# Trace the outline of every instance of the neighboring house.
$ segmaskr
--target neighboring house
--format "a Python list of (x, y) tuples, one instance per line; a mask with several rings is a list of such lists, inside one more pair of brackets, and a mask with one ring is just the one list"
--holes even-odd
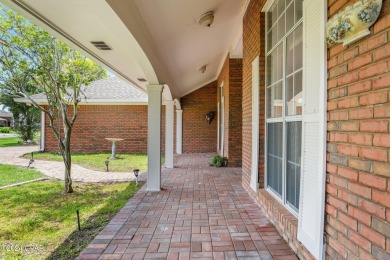
[(3, 110), (0, 110), (0, 127), (12, 127), (13, 118), (13, 114), (11, 112)]
[[(104, 138), (122, 138), (124, 140), (117, 143), (117, 152), (146, 153), (147, 129), (147, 95), (130, 84), (116, 77), (94, 81), (83, 90), (82, 99), (78, 111), (78, 117), (72, 132), (71, 143), (72, 152), (86, 153), (107, 152), (111, 150), (111, 143)], [(49, 120), (42, 112), (41, 117), (41, 150), (48, 151), (53, 151), (58, 150), (58, 142), (54, 135), (49, 127)], [(47, 99), (43, 93), (31, 96), (40, 105), (47, 106)]]
[[(174, 124), (176, 119), (176, 137), (183, 137), (183, 152), (217, 151), (238, 166), (242, 164), (242, 184), (301, 259), (390, 259), (390, 34), (389, 1), (323, 0), (248, 0), (200, 1), (196, 0), (114, 1), (58, 1), (49, 8), (41, 1), (16, 1), (0, 0), (39, 24), (51, 29), (51, 33), (67, 39), (71, 44), (129, 79), (148, 92), (148, 111), (147, 136), (149, 162), (147, 190), (160, 191), (160, 148), (165, 133), (165, 155), (173, 156)], [(325, 25), (333, 17), (337, 23), (329, 34), (341, 40), (354, 33), (359, 26), (352, 24), (361, 21), (368, 26), (377, 13), (380, 17), (369, 29), (356, 36), (357, 41), (352, 43), (327, 45)], [(214, 25), (201, 27), (196, 21), (204, 12), (215, 10)], [(161, 125), (162, 96), (165, 100), (165, 127)], [(213, 110), (215, 117), (209, 126), (203, 116)], [(106, 42), (110, 48), (101, 49), (92, 43), (97, 40)], [(356, 16), (350, 19), (336, 14), (345, 10)], [(177, 108), (174, 118), (174, 99), (180, 100), (181, 108)], [(357, 8), (368, 3), (363, 12)], [(77, 24), (73, 19), (78, 16)]]

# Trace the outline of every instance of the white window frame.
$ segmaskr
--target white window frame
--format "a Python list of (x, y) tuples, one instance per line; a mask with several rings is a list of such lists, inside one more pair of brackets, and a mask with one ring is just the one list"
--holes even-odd
[[(299, 208), (298, 211), (287, 203), (286, 188), (286, 159), (287, 155), (286, 125), (288, 122), (303, 121), (303, 115), (286, 116), (286, 112), (285, 95), (286, 77), (296, 73), (299, 71), (303, 71), (303, 65), (301, 69), (294, 71), (288, 75), (285, 74), (286, 68), (286, 40), (295, 30), (295, 29), (303, 24), (303, 17), (300, 18), (288, 32), (285, 33), (281, 40), (280, 40), (268, 51), (267, 31), (265, 34), (265, 67), (267, 71), (268, 61), (267, 57), (277, 48), (282, 44), (283, 52), (283, 75), (282, 79), (273, 83), (282, 82), (282, 91), (283, 103), (282, 116), (275, 118), (267, 118), (268, 113), (267, 102), (267, 90), (266, 77), (264, 78), (265, 82), (265, 102), (264, 106), (265, 116), (265, 122), (264, 163), (264, 167), (265, 189), (297, 218), (299, 214)], [(268, 163), (267, 157), (268, 153), (268, 123), (283, 123), (283, 148), (282, 146), (283, 156), (282, 181), (282, 193), (280, 197), (273, 189), (268, 187), (267, 175)], [(266, 15), (269, 11), (273, 4), (277, 0), (270, 0), (272, 1), (267, 1), (262, 10)], [(265, 28), (268, 28), (268, 20), (266, 17), (265, 22)], [(301, 91), (304, 91), (303, 86)], [(283, 10), (286, 11), (287, 7)], [(292, 0), (292, 4), (294, 4)]]

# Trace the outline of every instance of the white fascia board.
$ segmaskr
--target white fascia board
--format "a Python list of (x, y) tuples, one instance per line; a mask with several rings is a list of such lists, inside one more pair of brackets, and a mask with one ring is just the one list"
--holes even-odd
[[(114, 99), (116, 100), (108, 99), (92, 99), (88, 101), (82, 101), (78, 104), (83, 105), (147, 105), (148, 103), (147, 99)], [(16, 98), (14, 99), (16, 102), (23, 103), (32, 103), (31, 101), (26, 98)], [(46, 99), (35, 99), (35, 102), (39, 105), (47, 105), (48, 103)]]

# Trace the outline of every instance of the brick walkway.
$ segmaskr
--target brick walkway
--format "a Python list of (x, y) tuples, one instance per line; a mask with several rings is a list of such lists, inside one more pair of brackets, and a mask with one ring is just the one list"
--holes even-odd
[(206, 162), (209, 156), (203, 155), (183, 155), (176, 157), (175, 169), (165, 170), (162, 175), (163, 190), (159, 192), (145, 192), (146, 184), (95, 238), (79, 257), (79, 259), (204, 259), (298, 259), (286, 243), (264, 216), (261, 211), (241, 186), (240, 168), (219, 168), (209, 167)]
[[(92, 170), (73, 164), (72, 167), (72, 178), (74, 182), (115, 182), (130, 181), (136, 178), (132, 172), (101, 172)], [(37, 146), (16, 146), (12, 147), (6, 147), (0, 148), (0, 164), (8, 164), (22, 166), (26, 167), (29, 163), (29, 159), (18, 158), (22, 155), (26, 153), (37, 152), (40, 148)], [(35, 160), (31, 167), (36, 169), (44, 174), (49, 177), (64, 180), (64, 171), (65, 167), (63, 162), (48, 161), (40, 160)], [(102, 160), (102, 166), (104, 163)]]

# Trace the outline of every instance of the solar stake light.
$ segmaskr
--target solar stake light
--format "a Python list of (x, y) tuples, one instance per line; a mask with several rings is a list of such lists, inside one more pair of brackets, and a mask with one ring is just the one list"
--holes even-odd
[(136, 186), (138, 186), (138, 181), (139, 169), (133, 169), (133, 172), (136, 178)]
[(107, 173), (109, 170), (108, 166), (109, 168), (109, 160), (107, 159), (103, 162), (105, 162), (106, 168)]
[(31, 152), (31, 158), (27, 167), (28, 169), (30, 166), (34, 161), (34, 152)]

